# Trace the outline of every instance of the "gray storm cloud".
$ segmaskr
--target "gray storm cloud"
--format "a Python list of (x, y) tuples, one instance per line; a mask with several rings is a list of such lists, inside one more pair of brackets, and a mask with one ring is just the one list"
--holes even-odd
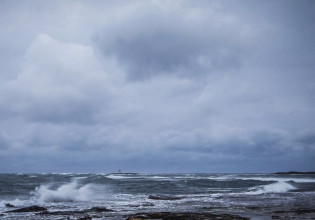
[(315, 125), (312, 120), (315, 110), (313, 100), (315, 94), (314, 59), (314, 2), (280, 1), (246, 1), (237, 4), (224, 1), (129, 1), (89, 1), (51, 2), (44, 4), (39, 1), (27, 1), (13, 4), (9, 1), (2, 1), (0, 46), (1, 50), (0, 95), (0, 172), (108, 172), (120, 169), (131, 171), (160, 172), (267, 172), (281, 170), (311, 170), (315, 164)]

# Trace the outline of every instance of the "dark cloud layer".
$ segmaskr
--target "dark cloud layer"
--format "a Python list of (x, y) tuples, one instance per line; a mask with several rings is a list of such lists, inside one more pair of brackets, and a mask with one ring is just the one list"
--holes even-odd
[(315, 63), (314, 42), (315, 36), (315, 4), (311, 1), (244, 1), (240, 2), (222, 1), (137, 1), (80, 1), (54, 2), (28, 1), (14, 3), (7, 1), (0, 1), (0, 59), (0, 172), (107, 172), (119, 170), (150, 172), (269, 172), (281, 170), (311, 170), (315, 167), (314, 114), (315, 79), (314, 75)]
[(216, 11), (214, 5), (210, 4), (206, 10), (202, 8), (198, 7), (191, 8), (191, 5), (179, 5), (175, 3), (167, 5), (142, 4), (130, 10), (123, 16), (115, 16), (109, 25), (104, 26), (95, 36), (97, 46), (105, 56), (114, 56), (121, 63), (125, 66), (132, 79), (139, 79), (148, 78), (160, 74), (188, 76), (195, 77), (205, 74), (208, 75), (214, 72), (238, 68), (241, 65), (243, 57), (246, 53), (247, 47), (245, 43), (250, 37), (246, 35), (245, 27), (232, 19), (226, 18), (222, 18), (220, 13)]

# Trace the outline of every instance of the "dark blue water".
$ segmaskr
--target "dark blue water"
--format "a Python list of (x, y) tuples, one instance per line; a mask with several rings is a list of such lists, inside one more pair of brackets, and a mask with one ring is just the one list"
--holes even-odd
[[(12, 209), (4, 206), (9, 203), (18, 208), (33, 205), (46, 206), (50, 211), (81, 210), (97, 206), (104, 206), (116, 212), (106, 213), (97, 216), (101, 219), (123, 219), (125, 215), (132, 213), (158, 211), (196, 211), (233, 212), (246, 215), (253, 212), (253, 207), (263, 215), (278, 207), (315, 207), (315, 175), (287, 175), (265, 174), (0, 174), (0, 207), (1, 219), (44, 219), (43, 215), (39, 216), (34, 213), (20, 214), (5, 212)], [(50, 216), (46, 219), (60, 219), (60, 216)]]

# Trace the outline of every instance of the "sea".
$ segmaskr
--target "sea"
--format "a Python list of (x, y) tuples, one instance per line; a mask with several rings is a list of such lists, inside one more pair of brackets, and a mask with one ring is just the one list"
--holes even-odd
[[(87, 215), (94, 219), (123, 219), (136, 213), (159, 212), (197, 212), (228, 213), (235, 214), (253, 219), (272, 219), (275, 213), (285, 213), (290, 216), (290, 210), (315, 209), (315, 175), (289, 174), (225, 174), (212, 174), (190, 173), (186, 174), (156, 173), (106, 173), (93, 174), (87, 173), (82, 174), (76, 173), (44, 173), (42, 174), (0, 174), (0, 219), (80, 219)], [(52, 214), (43, 215), (39, 212), (9, 212), (16, 209), (34, 205), (47, 208)], [(80, 212), (84, 210), (92, 210), (93, 207), (105, 207), (113, 211), (105, 212)]]

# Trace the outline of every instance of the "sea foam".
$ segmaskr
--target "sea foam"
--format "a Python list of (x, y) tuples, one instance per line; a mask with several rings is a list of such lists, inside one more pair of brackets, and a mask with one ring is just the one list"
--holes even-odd
[(80, 185), (77, 179), (71, 182), (63, 185), (62, 185), (55, 189), (50, 189), (53, 187), (50, 185), (42, 185), (36, 188), (35, 193), (36, 198), (41, 202), (62, 202), (83, 201), (88, 201), (96, 197), (95, 186), (92, 184)]

